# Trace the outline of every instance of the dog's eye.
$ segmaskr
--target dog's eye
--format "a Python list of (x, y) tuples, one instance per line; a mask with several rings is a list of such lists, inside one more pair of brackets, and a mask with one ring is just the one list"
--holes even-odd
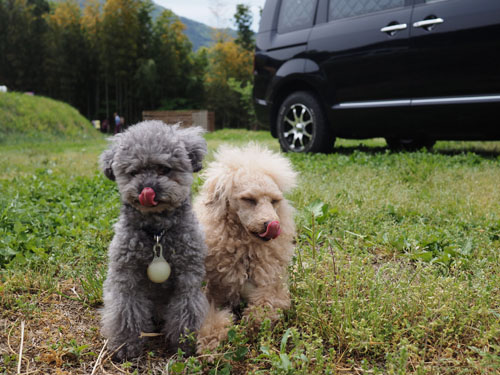
[(256, 205), (256, 203), (257, 203), (255, 199), (248, 197), (245, 197), (241, 198), (243, 201), (247, 203), (252, 205)]
[(171, 168), (164, 166), (160, 166), (162, 167), (158, 167), (157, 172), (158, 174), (163, 175), (167, 175), (169, 172), (170, 174)]
[(136, 171), (132, 171), (130, 173), (129, 171), (129, 175), (132, 177), (134, 177), (139, 173)]
[(275, 205), (277, 204), (282, 200), (278, 199), (273, 199), (271, 203), (273, 204), (271, 205)]

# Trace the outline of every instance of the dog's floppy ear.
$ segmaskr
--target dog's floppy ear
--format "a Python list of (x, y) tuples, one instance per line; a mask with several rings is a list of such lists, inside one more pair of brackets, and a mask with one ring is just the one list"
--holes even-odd
[(202, 161), (207, 153), (207, 145), (205, 140), (202, 135), (205, 131), (200, 127), (192, 127), (188, 128), (182, 129), (183, 135), (183, 140), (184, 144), (192, 165), (193, 172), (199, 172), (202, 168)]
[(213, 175), (206, 179), (204, 186), (205, 192), (208, 199), (207, 203), (211, 205), (219, 204), (225, 206), (229, 195), (232, 188), (233, 182), (231, 176), (227, 174), (221, 174), (219, 175)]
[(112, 168), (112, 166), (114, 155), (114, 154), (113, 150), (109, 149), (103, 152), (100, 157), (100, 165), (103, 172), (106, 177), (107, 177), (114, 182), (115, 178)]
[[(113, 181), (115, 180), (115, 176), (113, 172), (112, 166), (115, 154), (116, 147), (114, 143), (112, 143), (100, 156), (99, 163), (104, 175)], [(111, 141), (113, 141), (116, 136), (109, 139)]]
[(212, 212), (213, 217), (221, 218), (225, 215), (229, 198), (233, 188), (233, 176), (222, 163), (216, 162), (212, 162), (203, 173), (202, 177), (205, 181), (202, 187), (201, 192), (202, 201), (208, 210)]

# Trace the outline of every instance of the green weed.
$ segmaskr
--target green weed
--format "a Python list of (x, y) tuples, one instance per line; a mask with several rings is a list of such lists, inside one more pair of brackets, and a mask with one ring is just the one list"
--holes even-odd
[[(500, 147), (498, 142), (438, 142), (433, 152), (393, 153), (387, 150), (382, 139), (363, 141), (339, 140), (334, 154), (287, 155), (300, 175), (298, 187), (288, 197), (296, 209), (297, 234), (295, 255), (289, 269), (289, 278), (292, 306), (273, 327), (266, 321), (256, 336), (249, 335), (244, 323), (237, 324), (210, 364), (204, 356), (182, 358), (181, 353), (169, 359), (156, 354), (141, 361), (120, 366), (120, 370), (128, 373), (279, 374), (336, 374), (349, 373), (394, 374), (495, 374), (499, 370), (500, 329)], [(6, 145), (0, 146), (0, 303), (3, 321), (15, 316), (33, 324), (50, 305), (44, 299), (53, 294), (91, 314), (94, 323), (86, 336), (61, 340), (62, 361), (76, 373), (84, 373), (100, 348), (96, 307), (102, 302), (102, 283), (106, 268), (106, 253), (120, 206), (117, 188), (98, 171), (97, 160), (106, 143), (101, 138), (91, 142), (59, 141), (53, 144), (20, 144), (20, 150)], [(241, 145), (254, 140), (278, 151), (278, 143), (265, 132), (223, 130), (207, 135), (210, 161), (216, 148), (223, 143)], [(15, 371), (16, 359), (0, 339), (3, 365), (10, 372)], [(196, 175), (193, 186), (194, 196), (203, 181)], [(68, 281), (73, 288), (60, 286)]]

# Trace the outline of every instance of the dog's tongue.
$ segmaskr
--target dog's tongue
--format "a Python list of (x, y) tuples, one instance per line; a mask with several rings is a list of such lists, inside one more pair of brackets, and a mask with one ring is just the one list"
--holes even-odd
[(139, 197), (140, 204), (144, 206), (155, 206), (159, 203), (155, 200), (155, 192), (152, 188), (148, 187), (145, 187), (140, 194)]
[(279, 221), (272, 221), (272, 222), (268, 224), (267, 228), (265, 233), (262, 233), (258, 235), (261, 237), (267, 239), (273, 239), (279, 236), (281, 232)]

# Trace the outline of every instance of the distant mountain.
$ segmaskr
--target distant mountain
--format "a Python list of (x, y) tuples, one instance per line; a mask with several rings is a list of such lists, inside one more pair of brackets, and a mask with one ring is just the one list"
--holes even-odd
[(213, 41), (212, 36), (215, 31), (215, 29), (204, 24), (184, 17), (179, 17), (182, 23), (186, 26), (185, 33), (193, 45), (194, 52), (203, 46), (209, 46)]
[[(212, 35), (217, 29), (204, 24), (182, 16), (178, 16), (181, 21), (186, 27), (185, 33), (193, 45), (194, 52), (203, 46), (210, 46), (213, 42)], [(152, 18), (155, 19), (167, 8), (165, 8), (153, 2), (154, 4), (154, 8), (152, 14)], [(231, 36), (235, 38), (237, 37), (237, 33), (235, 30), (228, 28), (222, 30), (226, 32)], [(84, 1), (86, 0), (79, 0)]]
[[(198, 50), (201, 46), (210, 46), (213, 42), (212, 35), (217, 29), (211, 27), (202, 23), (184, 17), (178, 16), (181, 21), (186, 27), (185, 33), (191, 42), (193, 46), (194, 51)], [(154, 7), (152, 12), (152, 16), (153, 20), (157, 18), (166, 8), (163, 7), (153, 2)], [(236, 38), (237, 34), (235, 30), (228, 28), (222, 30), (226, 32), (231, 36)], [(77, 0), (81, 8), (85, 7), (86, 0)], [(107, 0), (100, 0), (101, 3), (103, 3)]]
[[(203, 46), (210, 46), (213, 42), (213, 34), (217, 29), (211, 27), (199, 22), (183, 17), (179, 17), (181, 21), (186, 27), (185, 34), (190, 40), (193, 45), (194, 52)], [(236, 39), (238, 33), (232, 29), (227, 28), (223, 30)]]

